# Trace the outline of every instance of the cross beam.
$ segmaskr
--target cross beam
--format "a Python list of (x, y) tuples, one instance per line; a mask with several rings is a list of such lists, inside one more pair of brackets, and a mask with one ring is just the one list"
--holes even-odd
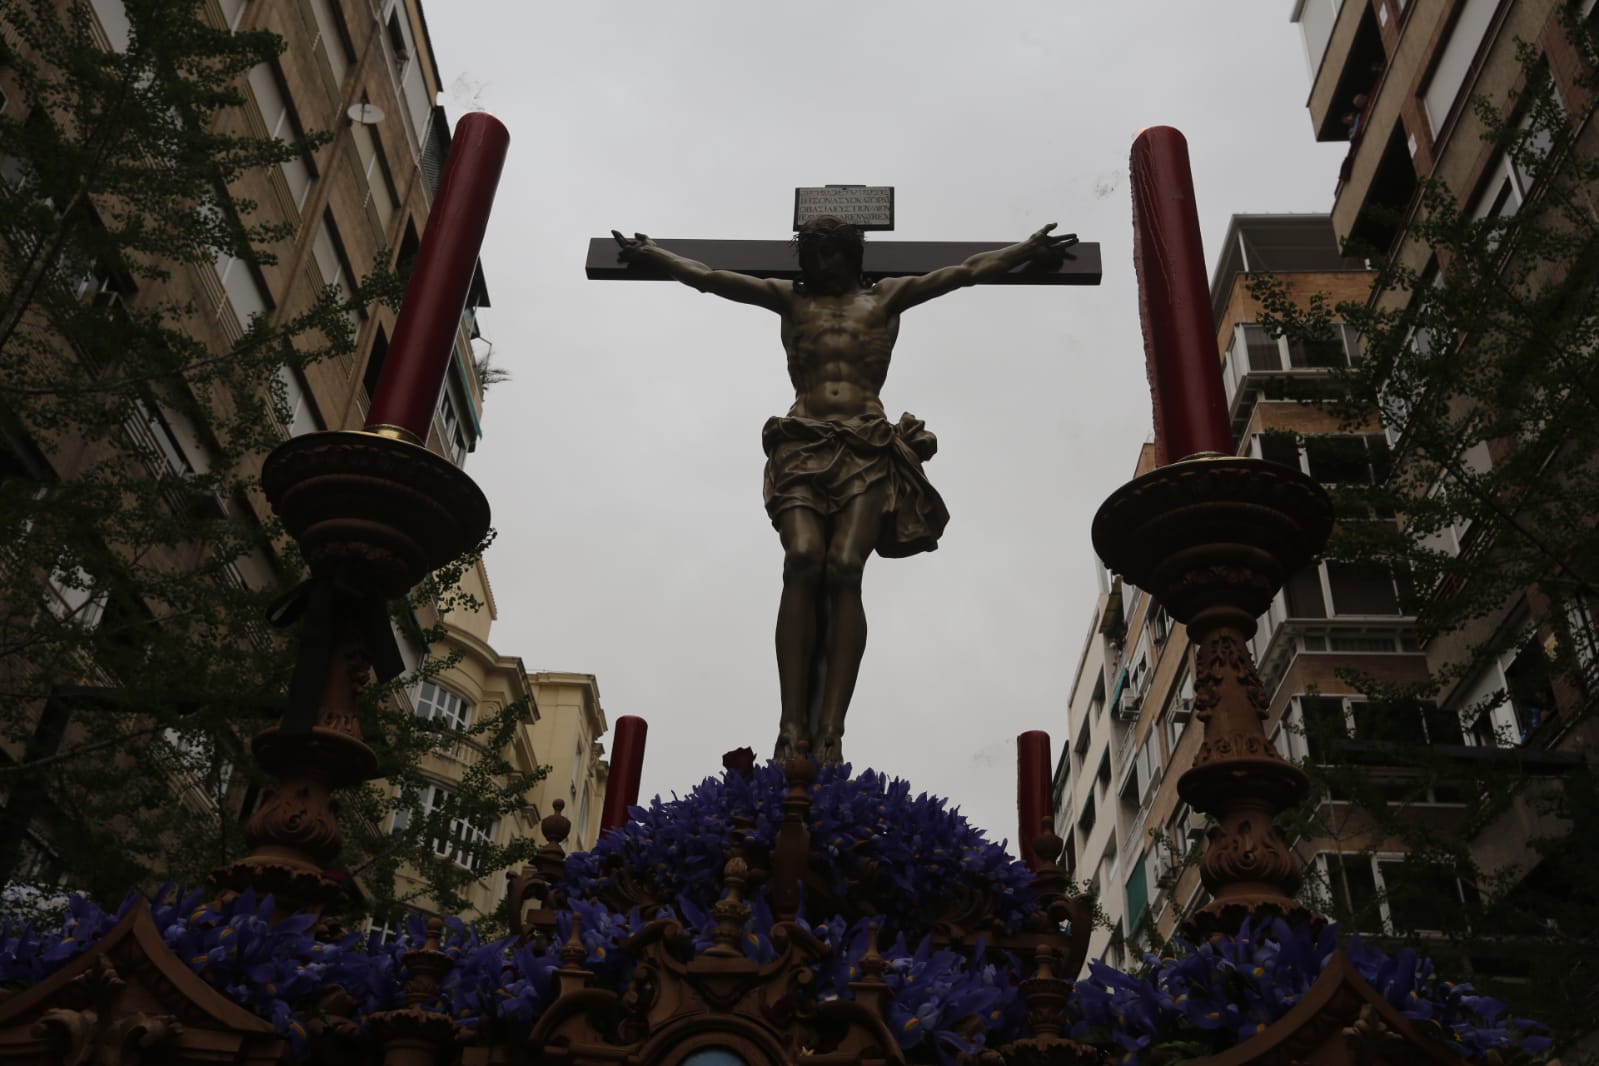
[[(713, 267), (765, 278), (795, 279), (800, 273), (791, 242), (784, 240), (657, 239), (662, 248)], [(924, 242), (871, 240), (866, 243), (863, 272), (877, 278), (919, 275), (942, 267), (958, 264), (975, 254), (1007, 247), (1007, 243), (967, 242)], [(1053, 269), (1025, 266), (983, 283), (990, 284), (1053, 285), (1098, 285), (1103, 277), (1099, 243), (1077, 243), (1067, 250), (1062, 263)], [(586, 263), (586, 276), (592, 280), (671, 280), (663, 269), (640, 262), (626, 263), (619, 260), (616, 241), (611, 236), (591, 238)]]

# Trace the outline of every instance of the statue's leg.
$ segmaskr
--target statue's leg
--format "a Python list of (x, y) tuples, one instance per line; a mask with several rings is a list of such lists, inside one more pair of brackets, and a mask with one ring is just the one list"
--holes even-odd
[(777, 524), (784, 551), (783, 584), (775, 635), (781, 706), (780, 730), (775, 757), (785, 759), (801, 740), (811, 742), (809, 717), (812, 661), (818, 645), (818, 615), (821, 605), (825, 539), (823, 516), (806, 508), (794, 507), (778, 515)]
[(887, 485), (881, 483), (852, 500), (834, 517), (825, 557), (823, 579), (830, 610), (825, 650), (827, 668), (814, 744), (815, 752), (823, 762), (843, 762), (841, 740), (845, 717), (852, 696), (866, 644), (867, 624), (862, 601), (862, 577), (864, 565), (878, 539)]

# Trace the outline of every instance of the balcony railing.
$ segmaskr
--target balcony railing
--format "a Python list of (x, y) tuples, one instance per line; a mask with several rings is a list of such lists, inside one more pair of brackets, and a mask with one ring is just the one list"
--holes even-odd
[(1294, 397), (1325, 388), (1329, 371), (1350, 367), (1360, 358), (1355, 330), (1341, 324), (1335, 327), (1335, 336), (1326, 342), (1312, 343), (1269, 336), (1261, 326), (1246, 323), (1236, 325), (1232, 341), (1223, 356), (1224, 390), (1236, 437), (1242, 434), (1256, 405), (1265, 393), (1279, 389), (1285, 397)]

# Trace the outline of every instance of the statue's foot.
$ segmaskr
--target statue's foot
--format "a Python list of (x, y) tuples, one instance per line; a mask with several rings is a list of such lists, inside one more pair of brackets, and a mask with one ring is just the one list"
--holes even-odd
[(804, 754), (810, 747), (809, 739), (804, 730), (793, 727), (785, 727), (780, 730), (774, 754), (774, 760), (781, 763), (796, 755)]
[(841, 733), (830, 733), (822, 733), (816, 740), (814, 752), (819, 762), (823, 764), (838, 764), (843, 762)]

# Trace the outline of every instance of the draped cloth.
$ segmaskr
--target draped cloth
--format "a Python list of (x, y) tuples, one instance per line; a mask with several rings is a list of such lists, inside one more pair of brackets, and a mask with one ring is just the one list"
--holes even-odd
[(839, 513), (849, 502), (875, 486), (886, 483), (883, 521), (875, 551), (883, 557), (897, 558), (934, 550), (950, 516), (941, 498), (923, 472), (923, 462), (935, 455), (938, 442), (922, 421), (907, 413), (894, 425), (880, 415), (861, 415), (837, 422), (790, 416), (769, 418), (761, 434), (767, 461), (764, 479), (765, 507), (775, 526), (781, 513), (800, 506), (827, 518)]

